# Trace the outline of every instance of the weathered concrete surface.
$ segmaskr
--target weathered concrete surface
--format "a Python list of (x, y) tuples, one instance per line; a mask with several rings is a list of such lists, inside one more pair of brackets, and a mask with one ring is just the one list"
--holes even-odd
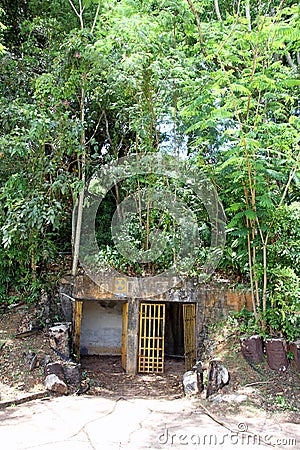
[(171, 449), (194, 448), (209, 449), (214, 448), (235, 449), (240, 448), (255, 449), (272, 448), (300, 449), (300, 424), (277, 423), (263, 416), (254, 418), (218, 419), (224, 424), (222, 425), (213, 420), (198, 407), (196, 400), (181, 399), (177, 400), (125, 399), (114, 400), (97, 397), (65, 397), (42, 401), (36, 401), (17, 407), (8, 408), (0, 413), (0, 431), (1, 447), (13, 450), (37, 449), (52, 450), (97, 450), (124, 449), (128, 450), (147, 449)]
[(130, 374), (135, 374), (137, 370), (137, 359), (138, 339), (139, 309), (139, 302), (135, 299), (128, 299), (128, 318), (127, 337), (126, 360), (126, 371)]
[[(80, 275), (74, 279), (65, 277), (61, 280), (60, 293), (62, 308), (67, 321), (70, 317), (70, 313), (73, 309), (74, 299), (83, 301), (83, 311), (81, 331), (81, 354), (121, 354), (122, 320), (121, 309), (124, 302), (131, 302), (131, 297), (128, 297), (126, 292), (122, 293), (116, 293), (112, 290), (105, 290), (103, 285), (99, 286), (86, 276)], [(251, 310), (251, 297), (247, 291), (238, 291), (230, 289), (229, 280), (220, 280), (216, 282), (198, 284), (197, 279), (191, 278), (181, 282), (175, 287), (159, 295), (147, 297), (147, 302), (156, 302), (161, 301), (169, 303), (196, 303), (196, 327), (197, 359), (201, 359), (207, 343), (207, 331), (210, 324), (225, 318), (230, 311), (239, 311), (244, 307)], [(130, 320), (132, 325), (128, 327), (128, 356), (132, 347), (135, 352), (135, 337), (138, 333), (137, 319), (133, 330), (134, 320)], [(132, 369), (136, 366), (136, 362), (130, 361), (129, 365)], [(129, 320), (132, 313), (129, 308), (128, 314)], [(135, 298), (138, 302), (143, 300)]]
[[(229, 280), (199, 284), (196, 278), (187, 278), (185, 281), (179, 282), (177, 286), (171, 289), (167, 289), (160, 294), (156, 295), (147, 295), (143, 298), (136, 296), (131, 296), (134, 298), (138, 298), (149, 301), (184, 302), (200, 303), (204, 309), (210, 312), (215, 311), (216, 315), (220, 317), (233, 310), (238, 311), (244, 308), (252, 310), (251, 296), (247, 290), (235, 290), (231, 289)], [(119, 294), (114, 292), (113, 288), (105, 290), (103, 285), (99, 286), (93, 282), (90, 278), (85, 275), (80, 275), (74, 279), (65, 277), (61, 281), (60, 290), (60, 294), (63, 299), (65, 293), (74, 298), (84, 300), (107, 300), (124, 301), (131, 297), (126, 292)], [(153, 279), (153, 291), (157, 280)], [(168, 278), (166, 278), (165, 284), (168, 285)], [(139, 283), (143, 283), (143, 278), (141, 278)]]
[(81, 326), (81, 339), (80, 343), (81, 349), (81, 354), (121, 354), (122, 342), (122, 303), (118, 302), (109, 302), (104, 303), (92, 301), (83, 302), (83, 310)]

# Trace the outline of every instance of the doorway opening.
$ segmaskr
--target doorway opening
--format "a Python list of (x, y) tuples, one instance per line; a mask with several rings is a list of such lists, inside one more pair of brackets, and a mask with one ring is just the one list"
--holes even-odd
[(80, 328), (80, 346), (81, 364), (86, 368), (92, 370), (96, 370), (100, 361), (107, 361), (108, 368), (112, 363), (113, 360), (113, 366), (115, 370), (122, 370), (121, 360), (122, 350), (122, 303), (118, 301), (107, 301), (103, 300), (99, 301), (88, 300), (83, 302), (82, 309), (82, 316)]
[(184, 342), (183, 319), (183, 309), (181, 303), (166, 303), (166, 316), (165, 339), (165, 356), (168, 357), (180, 358), (184, 359)]
[(184, 360), (186, 370), (190, 370), (194, 364), (196, 359), (196, 336), (195, 332), (196, 322), (196, 311), (195, 304), (191, 303), (147, 303), (143, 302), (140, 304), (139, 319), (138, 365), (138, 372), (143, 373), (163, 373), (165, 369), (165, 363), (167, 358), (175, 358)]

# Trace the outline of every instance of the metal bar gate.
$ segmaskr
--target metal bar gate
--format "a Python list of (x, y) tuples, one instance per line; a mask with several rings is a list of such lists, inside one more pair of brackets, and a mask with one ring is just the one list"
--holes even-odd
[(142, 373), (164, 373), (164, 341), (165, 319), (165, 304), (145, 303), (140, 303), (139, 337), (138, 371)]
[(195, 304), (190, 304), (186, 303), (188, 304), (183, 304), (183, 316), (184, 338), (185, 360), (185, 366), (186, 370), (191, 370), (192, 366), (196, 363), (196, 336), (195, 332), (196, 326), (196, 308)]

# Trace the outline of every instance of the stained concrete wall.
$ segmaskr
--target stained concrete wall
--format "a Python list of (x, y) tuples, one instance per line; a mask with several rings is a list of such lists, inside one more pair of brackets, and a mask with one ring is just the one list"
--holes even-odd
[[(83, 300), (83, 313), (81, 335), (81, 354), (121, 354), (122, 320), (122, 305), (125, 300), (135, 305), (128, 320), (129, 325), (128, 332), (128, 347), (132, 353), (136, 352), (136, 342), (138, 330), (138, 306), (140, 299), (132, 299), (125, 296), (118, 296), (109, 292), (98, 286), (85, 276), (78, 276), (75, 280), (67, 279), (62, 280), (61, 295), (63, 310), (68, 309), (72, 302), (71, 297), (76, 299)], [(196, 279), (188, 279), (181, 284), (159, 296), (147, 298), (147, 301), (160, 301), (180, 303), (195, 303), (197, 308), (196, 323), (197, 358), (201, 359), (208, 342), (208, 330), (211, 324), (227, 316), (230, 311), (239, 311), (244, 307), (251, 310), (251, 296), (247, 290), (235, 290), (230, 288), (230, 282), (226, 280), (220, 280), (214, 283), (198, 284)]]
[[(203, 307), (210, 317), (213, 315), (215, 319), (224, 317), (231, 310), (239, 311), (243, 307), (251, 310), (251, 297), (247, 290), (238, 290), (230, 289), (230, 280), (221, 280), (214, 282), (199, 284), (196, 278), (190, 278), (180, 283), (175, 287), (157, 296), (150, 296), (142, 300), (158, 302), (161, 301), (165, 302), (198, 303)], [(67, 292), (63, 289), (69, 289), (70, 284), (72, 291), (71, 296), (76, 299), (87, 301), (98, 300), (102, 300), (122, 302), (129, 299), (124, 295), (118, 295), (111, 292), (113, 291), (105, 291), (102, 286), (97, 286), (88, 276), (77, 276), (75, 280), (65, 278), (62, 281), (61, 292)], [(155, 285), (155, 278), (153, 282)]]
[(88, 301), (83, 303), (83, 308), (81, 328), (81, 337), (80, 346), (82, 355), (98, 355), (121, 354), (122, 344), (122, 302), (106, 302)]

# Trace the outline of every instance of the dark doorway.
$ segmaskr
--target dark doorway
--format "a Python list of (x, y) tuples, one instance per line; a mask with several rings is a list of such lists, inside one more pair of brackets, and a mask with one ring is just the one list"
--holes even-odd
[(166, 303), (165, 329), (165, 355), (173, 357), (184, 357), (184, 338), (183, 315), (183, 310), (182, 303)]

